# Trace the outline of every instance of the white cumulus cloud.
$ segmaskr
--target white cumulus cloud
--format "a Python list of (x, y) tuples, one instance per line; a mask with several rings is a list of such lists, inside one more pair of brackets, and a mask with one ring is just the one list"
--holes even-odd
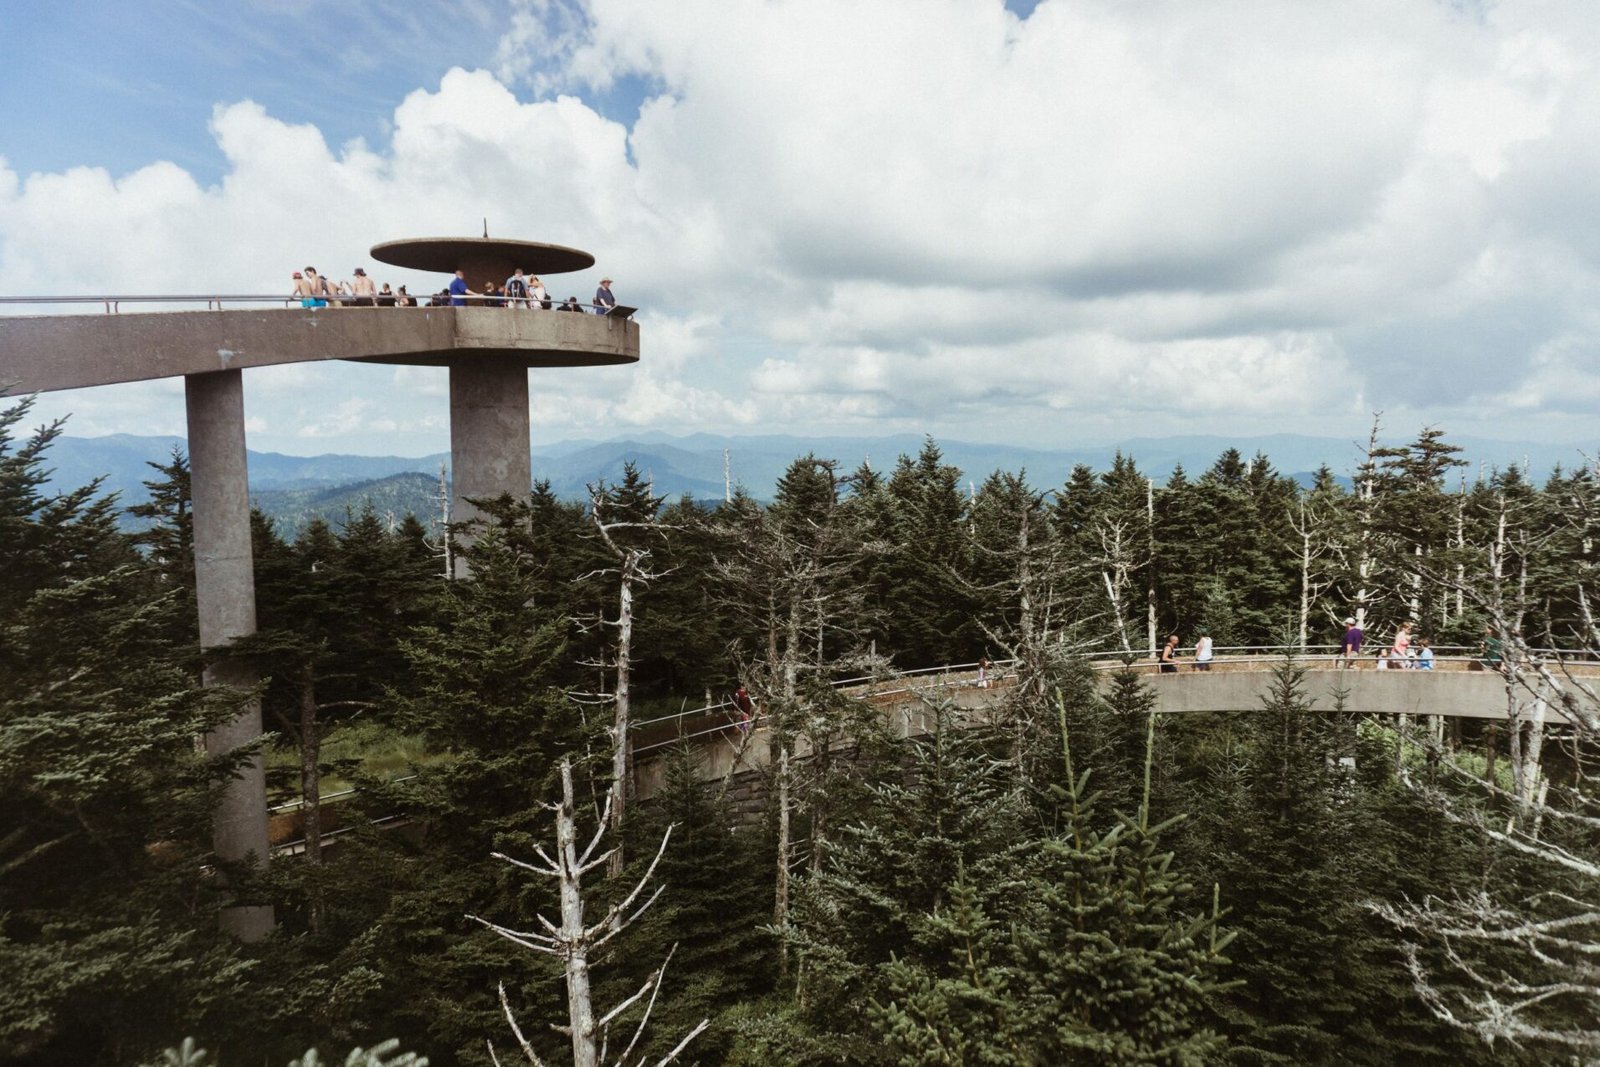
[[(633, 429), (918, 431), (1037, 444), (1137, 432), (1309, 430), (1350, 434), (1373, 405), (1461, 432), (1581, 434), (1600, 404), (1593, 378), (1600, 254), (1600, 75), (1600, 27), (1584, 0), (1510, 0), (1482, 7), (1423, 0), (1356, 0), (1338, 5), (1045, 0), (1024, 20), (993, 0), (679, 0), (516, 0), (492, 71), (457, 69), (393, 102), (386, 142), (331, 145), (315, 125), (289, 123), (249, 100), (218, 99), (208, 127), (227, 168), (215, 185), (159, 160), (120, 176), (93, 166), (23, 175), (0, 161), (0, 293), (280, 291), (305, 263), (342, 278), (359, 266), (425, 294), (441, 280), (375, 266), (364, 250), (393, 237), (480, 232), (575, 245), (598, 255), (597, 271), (547, 281), (554, 295), (587, 297), (602, 270), (641, 312), (645, 354), (639, 366), (535, 373), (536, 433), (600, 437)], [(444, 447), (445, 381), (439, 372), (322, 364), (251, 381), (252, 444), (414, 452)], [(137, 428), (120, 402), (97, 390), (45, 403), (79, 412), (73, 431)], [(168, 386), (123, 386), (158, 418), (170, 430), (173, 395)]]

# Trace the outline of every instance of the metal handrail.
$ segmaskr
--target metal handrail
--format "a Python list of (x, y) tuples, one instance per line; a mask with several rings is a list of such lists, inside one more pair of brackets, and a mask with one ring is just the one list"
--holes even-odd
[[(298, 308), (302, 299), (300, 295), (266, 294), (176, 294), (170, 295), (133, 294), (100, 296), (74, 295), (0, 296), (0, 305), (101, 304), (109, 315), (119, 313), (121, 304), (204, 304), (207, 310), (224, 310), (224, 304), (279, 304), (291, 308)], [(479, 294), (460, 298), (467, 301), (466, 307), (518, 307), (523, 310), (562, 310), (561, 302), (552, 299), (550, 308), (530, 308), (524, 303), (531, 298), (512, 298), (501, 295), (489, 296)], [(415, 309), (457, 306), (430, 304), (435, 294), (408, 294), (413, 303), (404, 307)], [(319, 299), (339, 302), (338, 310), (356, 307), (353, 295), (343, 294)], [(609, 309), (602, 311), (602, 305), (580, 302), (583, 313), (605, 317)], [(372, 307), (392, 308), (400, 305), (376, 304)], [(502, 301), (492, 305), (483, 302), (489, 300)], [(380, 294), (387, 297), (399, 294)]]
[[(945, 688), (975, 684), (963, 676), (974, 673), (978, 663), (952, 664), (891, 673), (886, 677), (861, 676), (833, 681), (830, 687), (838, 689), (872, 685), (872, 696), (882, 697), (932, 688)], [(1341, 659), (1342, 646), (1331, 645), (1303, 646), (1218, 646), (1216, 653), (1236, 653), (1220, 661), (1277, 660), (1285, 651), (1292, 651), (1300, 658)], [(758, 713), (745, 722), (718, 721), (713, 725), (632, 749), (636, 757), (694, 739), (736, 730), (747, 733), (771, 720), (771, 715)], [(1110, 670), (1124, 664), (1150, 668), (1158, 666), (1145, 652), (1131, 653), (1119, 650), (1088, 653), (1085, 657), (1097, 671)], [(630, 724), (629, 732), (643, 726), (711, 715), (736, 707), (730, 699), (713, 704)], [(1482, 651), (1471, 646), (1435, 646), (1436, 663), (1481, 661)], [(1598, 658), (1591, 650), (1529, 649), (1539, 656)], [(1006, 679), (1016, 663), (1015, 659), (989, 661), (992, 683)], [(296, 810), (305, 806), (301, 799), (269, 808), (272, 813)], [(359, 792), (355, 787), (321, 796), (318, 802), (332, 800)], [(902, 684), (933, 675), (946, 676), (932, 685)], [(356, 830), (356, 826), (331, 829), (322, 836), (326, 839)], [(303, 840), (275, 846), (275, 850), (290, 849), (304, 844)], [(370, 821), (370, 825), (380, 825), (402, 817), (390, 816)], [(414, 779), (416, 774), (390, 780), (394, 784)], [(1443, 651), (1467, 653), (1463, 655), (1438, 655)], [(891, 683), (891, 688), (877, 688), (883, 682)], [(1192, 657), (1184, 662), (1192, 667)]]
[[(364, 828), (382, 826), (406, 819), (406, 815), (389, 815), (370, 820), (363, 826), (340, 827), (328, 830), (320, 835), (320, 840), (324, 843), (341, 836)], [(301, 838), (293, 841), (287, 841), (271, 847), (274, 854), (294, 856), (305, 852), (306, 838)]]
[[(842, 689), (871, 685), (876, 697), (915, 691), (920, 687), (895, 683), (937, 674), (970, 674), (978, 668), (976, 662), (892, 672), (885, 676), (858, 676), (829, 682), (833, 689)], [(1268, 661), (1277, 659), (1287, 652), (1292, 652), (1300, 659), (1333, 660), (1342, 659), (1342, 645), (1216, 646), (1212, 662)], [(1132, 651), (1113, 650), (1088, 653), (1084, 656), (1096, 671), (1112, 670), (1126, 662), (1133, 666), (1153, 668), (1158, 665), (1151, 652), (1143, 650)], [(724, 701), (630, 724), (629, 732), (645, 726), (699, 717), (706, 717), (731, 710), (734, 706), (730, 700)], [(1483, 653), (1477, 646), (1433, 646), (1435, 663), (1478, 661)], [(675, 736), (668, 740), (634, 748), (635, 754), (654, 750), (681, 740), (721, 731), (740, 724), (723, 722), (712, 728)], [(1596, 655), (1588, 650), (1528, 649), (1537, 656), (1594, 659)], [(995, 660), (990, 662), (994, 680), (1005, 677), (1005, 668), (1015, 666), (1015, 660)], [(751, 726), (767, 717), (757, 713), (750, 721)], [(1180, 663), (1193, 666), (1192, 656), (1185, 656)], [(969, 684), (964, 680), (942, 685)], [(1379, 642), (1373, 649), (1387, 647)]]
[[(305, 805), (304, 797), (268, 808), (269, 814), (274, 814), (303, 809)], [(320, 795), (319, 804), (360, 792), (356, 786), (351, 788)], [(407, 775), (388, 780), (385, 784), (391, 785), (415, 779), (419, 775)]]

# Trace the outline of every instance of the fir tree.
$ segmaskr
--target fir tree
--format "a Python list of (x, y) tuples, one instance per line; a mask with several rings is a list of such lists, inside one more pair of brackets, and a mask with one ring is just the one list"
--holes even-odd
[[(853, 891), (833, 907), (833, 922), (855, 917), (865, 901), (891, 941), (889, 960), (874, 969), (859, 969), (867, 942), (859, 933), (848, 953), (808, 956), (825, 975), (841, 974), (850, 963), (871, 1001), (870, 1023), (883, 1044), (863, 1051), (862, 1063), (1203, 1063), (1220, 1047), (1219, 1037), (1204, 1024), (1228, 936), (1216, 931), (1216, 916), (1201, 910), (1192, 886), (1178, 875), (1160, 839), (1174, 821), (1152, 823), (1147, 795), (1155, 722), (1145, 714), (1145, 794), (1137, 812), (1107, 817), (1089, 788), (1090, 772), (1073, 768), (1065, 705), (1061, 706), (1062, 782), (1052, 786), (1053, 802), (1064, 813), (1060, 831), (1035, 838), (1018, 835), (974, 850), (969, 827), (952, 823), (944, 859), (927, 874), (948, 873), (930, 898), (896, 892), (892, 907), (859, 890), (861, 867), (821, 886)], [(959, 758), (947, 768), (952, 784), (981, 782), (993, 774)], [(992, 793), (990, 804), (1016, 804), (1018, 793)], [(893, 852), (893, 838), (873, 842), (875, 853)]]
[[(408, 664), (405, 684), (384, 697), (397, 724), (419, 736), (439, 759), (414, 769), (409, 781), (391, 783), (362, 778), (361, 809), (374, 819), (408, 818), (414, 827), (409, 839), (366, 831), (344, 846), (362, 885), (354, 890), (368, 917), (330, 964), (329, 979), (337, 1011), (328, 1013), (341, 1029), (382, 1020), (412, 1046), (476, 1056), (484, 1036), (504, 1026), (492, 990), (505, 979), (521, 1003), (548, 1004), (546, 997), (520, 996), (551, 977), (488, 932), (464, 937), (462, 912), (528, 920), (547, 898), (484, 865), (489, 853), (533, 854), (561, 755), (585, 752), (589, 740), (575, 706), (556, 686), (564, 659), (566, 623), (535, 601), (541, 563), (528, 548), (527, 506), (504, 499), (487, 503), (488, 517), (464, 551), (472, 577), (447, 583), (432, 621), (416, 628), (401, 645)], [(415, 972), (430, 976), (422, 987), (410, 981)]]
[(770, 916), (769, 857), (756, 827), (735, 828), (732, 806), (697, 777), (692, 752), (684, 747), (668, 754), (665, 790), (641, 809), (629, 832), (636, 843), (630, 851), (646, 859), (668, 825), (674, 826), (672, 840), (656, 872), (665, 889), (660, 900), (635, 927), (627, 957), (618, 961), (620, 971), (599, 986), (600, 1000), (611, 1001), (637, 987), (650, 967), (676, 945), (672, 967), (675, 977), (664, 990), (652, 1016), (654, 1031), (662, 1037), (649, 1045), (658, 1055), (699, 1020), (711, 1017), (711, 1027), (694, 1042), (695, 1056), (705, 1062), (721, 1062), (727, 1055), (735, 1034), (723, 1016), (740, 1003), (761, 997), (772, 988), (775, 966), (772, 939), (765, 926)]
[(170, 637), (175, 646), (198, 645), (197, 608), (195, 598), (195, 580), (191, 478), (187, 458), (181, 449), (174, 448), (168, 464), (148, 463), (162, 477), (142, 483), (151, 492), (149, 501), (127, 507), (127, 514), (150, 524), (131, 539), (147, 552), (152, 571), (163, 588), (172, 591), (178, 607), (172, 614), (174, 629)]
[(0, 413), (0, 565), (8, 578), (0, 586), (0, 904), (0, 1047), (20, 1063), (133, 1062), (193, 1020), (210, 1020), (242, 987), (248, 967), (212, 928), (217, 889), (202, 876), (210, 787), (232, 768), (208, 765), (195, 751), (193, 737), (232, 714), (226, 707), (208, 707), (183, 667), (193, 650), (169, 644), (182, 594), (155, 591), (131, 542), (116, 530), (116, 503), (90, 487), (63, 494), (45, 494), (44, 456), (61, 427), (56, 422), (17, 444), (11, 431), (30, 409), (27, 400)]
[(884, 624), (887, 642), (894, 651), (896, 661), (907, 667), (974, 660), (982, 642), (973, 622), (974, 611), (959, 577), (968, 571), (968, 539), (964, 524), (967, 506), (959, 487), (960, 470), (947, 464), (936, 444), (929, 438), (915, 459), (902, 455), (885, 488), (891, 504), (891, 548), (886, 561), (889, 584)]

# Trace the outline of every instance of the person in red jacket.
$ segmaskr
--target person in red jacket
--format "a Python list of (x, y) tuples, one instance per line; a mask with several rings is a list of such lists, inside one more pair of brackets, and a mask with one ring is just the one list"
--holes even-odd
[(750, 730), (754, 717), (754, 706), (753, 701), (745, 685), (741, 683), (733, 695), (733, 702), (738, 720), (737, 725), (741, 733), (746, 733)]

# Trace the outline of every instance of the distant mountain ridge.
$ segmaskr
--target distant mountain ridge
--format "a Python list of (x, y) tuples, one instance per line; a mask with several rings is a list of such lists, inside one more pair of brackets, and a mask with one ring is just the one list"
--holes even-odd
[[(837, 461), (846, 472), (867, 461), (876, 470), (889, 472), (900, 455), (916, 455), (926, 438), (912, 434), (872, 437), (765, 435), (733, 437), (699, 433), (678, 437), (657, 431), (614, 440), (572, 440), (532, 445), (534, 479), (548, 479), (556, 495), (568, 499), (583, 498), (588, 483), (620, 480), (624, 464), (631, 461), (653, 482), (657, 494), (719, 500), (724, 494), (724, 449), (733, 481), (758, 499), (769, 499), (780, 476), (795, 459), (810, 453)], [(978, 483), (994, 470), (1025, 471), (1030, 483), (1041, 488), (1060, 486), (1078, 462), (1104, 471), (1119, 451), (1152, 476), (1163, 480), (1180, 464), (1192, 477), (1206, 471), (1230, 446), (1248, 457), (1262, 451), (1277, 469), (1306, 481), (1324, 463), (1338, 475), (1348, 475), (1361, 460), (1360, 446), (1353, 440), (1290, 434), (1229, 437), (1214, 435), (1130, 438), (1119, 442), (1054, 449), (936, 440), (946, 461), (961, 469), (967, 482)], [(302, 456), (250, 451), (249, 462), (252, 498), (288, 535), (315, 514), (335, 521), (368, 503), (381, 515), (414, 513), (425, 520), (435, 513), (440, 464), (448, 465), (448, 452), (412, 457), (329, 454)], [(105, 491), (118, 493), (124, 505), (149, 498), (143, 483), (157, 475), (147, 464), (167, 462), (183, 437), (122, 435), (93, 438), (60, 436), (47, 454), (51, 489), (72, 489), (102, 477)], [(1479, 465), (1502, 468), (1525, 463), (1541, 478), (1558, 464), (1569, 469), (1586, 461), (1577, 447), (1461, 437), (1447, 439), (1463, 448), (1473, 478)]]

